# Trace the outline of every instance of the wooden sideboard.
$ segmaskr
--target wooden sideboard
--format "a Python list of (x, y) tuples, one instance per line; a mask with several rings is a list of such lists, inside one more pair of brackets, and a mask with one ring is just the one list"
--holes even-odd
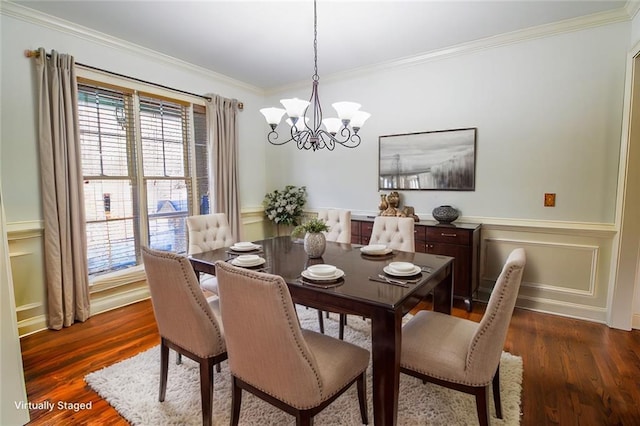
[[(464, 299), (468, 312), (472, 310), (472, 301), (478, 289), (479, 281), (479, 272), (480, 238), (481, 224), (464, 223), (440, 224), (435, 221), (421, 221), (415, 223), (415, 252), (438, 254), (454, 257), (454, 296)], [(365, 245), (369, 243), (375, 217), (353, 215), (351, 223), (351, 243)]]

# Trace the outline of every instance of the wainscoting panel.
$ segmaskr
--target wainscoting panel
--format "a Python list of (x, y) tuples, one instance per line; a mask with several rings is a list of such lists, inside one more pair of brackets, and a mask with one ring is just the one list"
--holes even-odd
[[(523, 223), (498, 219), (474, 218), (476, 222), (483, 223), (481, 242), (480, 279), (479, 300), (487, 300), (509, 251), (521, 246), (527, 251), (527, 264), (517, 303), (518, 307), (544, 312), (605, 323), (607, 316), (607, 298), (612, 261), (612, 246), (615, 233), (613, 226), (604, 225), (556, 224), (549, 225), (542, 222), (529, 222)], [(19, 334), (25, 335), (45, 328), (45, 282), (43, 266), (42, 223), (8, 223), (8, 242), (16, 299)], [(105, 277), (93, 283), (91, 289), (91, 311), (93, 315), (130, 304), (149, 297), (148, 289), (141, 269), (132, 274), (128, 280), (118, 277), (105, 281)], [(265, 219), (261, 207), (242, 210), (242, 240), (258, 240), (272, 234), (272, 224)]]
[(514, 248), (521, 247), (525, 249), (527, 256), (527, 262), (517, 302), (517, 306), (534, 310), (606, 323), (607, 295), (610, 272), (611, 252), (614, 232), (587, 227), (583, 229), (569, 228), (563, 230), (555, 226), (553, 229), (493, 225), (483, 225), (481, 249), (481, 278), (479, 296), (480, 300), (487, 300), (508, 255)]
[(31, 223), (8, 224), (8, 230), (7, 234), (11, 269), (12, 270), (18, 330), (20, 336), (46, 328), (45, 308), (44, 304), (45, 296), (45, 281), (43, 251), (43, 231), (39, 222)]

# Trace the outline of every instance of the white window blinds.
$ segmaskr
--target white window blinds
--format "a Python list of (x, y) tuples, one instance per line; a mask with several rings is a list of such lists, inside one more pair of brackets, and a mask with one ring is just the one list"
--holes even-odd
[[(140, 246), (144, 244), (156, 249), (185, 253), (187, 236), (185, 218), (191, 214), (200, 214), (202, 202), (208, 196), (208, 159), (200, 157), (203, 148), (196, 149), (194, 166), (189, 163), (194, 144), (190, 135), (195, 135), (203, 144), (206, 156), (206, 125), (203, 107), (193, 118), (193, 107), (183, 102), (122, 89), (91, 84), (79, 84), (78, 102), (86, 210), (89, 274), (96, 275), (140, 264)], [(197, 183), (197, 199), (193, 198), (193, 178)], [(192, 128), (194, 123), (205, 124), (204, 130)]]

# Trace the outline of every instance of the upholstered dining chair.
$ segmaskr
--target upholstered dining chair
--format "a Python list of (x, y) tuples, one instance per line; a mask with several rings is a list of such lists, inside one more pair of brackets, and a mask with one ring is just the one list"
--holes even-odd
[(483, 317), (479, 323), (448, 315), (431, 311), (419, 311), (402, 329), (401, 372), (449, 388), (475, 395), (478, 418), (480, 425), (490, 425), (490, 414), (488, 392), (492, 385), (496, 416), (502, 419), (502, 414), (499, 383), (499, 365), (504, 343), (514, 308), (526, 261), (525, 252), (521, 247), (511, 252), (496, 282)]
[(369, 244), (383, 244), (390, 248), (397, 250), (411, 252), (415, 252), (414, 219), (406, 217), (384, 216), (377, 216), (374, 220), (372, 231)]
[(342, 209), (324, 209), (318, 211), (318, 219), (322, 220), (329, 226), (330, 230), (324, 233), (327, 241), (351, 244), (351, 211)]
[[(228, 221), (225, 213), (214, 213), (210, 214), (190, 216), (186, 219), (188, 231), (188, 255), (201, 253), (233, 245), (234, 241)], [(199, 278), (200, 284), (202, 288), (217, 294), (217, 280), (215, 276), (202, 273)]]
[[(323, 221), (329, 226), (330, 230), (324, 233), (327, 241), (350, 244), (351, 242), (351, 211), (343, 209), (323, 209), (318, 211), (318, 218)], [(346, 314), (340, 314), (339, 321), (339, 338), (343, 340), (344, 332), (344, 327), (346, 323)], [(319, 311), (319, 320), (321, 332), (324, 332), (324, 324), (322, 315), (322, 311)], [(329, 317), (329, 312), (326, 312), (327, 318)]]
[(161, 339), (160, 362), (161, 366), (159, 399), (162, 403), (166, 397), (169, 349), (175, 350), (178, 354), (183, 355), (199, 363), (202, 412), (203, 425), (212, 425), (213, 385), (213, 367), (228, 358), (226, 344), (218, 304), (219, 298), (207, 302), (200, 287), (194, 270), (186, 257), (168, 252), (159, 251), (143, 247), (142, 252), (145, 271), (151, 295), (153, 309)]
[(312, 425), (314, 416), (321, 411), (356, 381), (362, 422), (368, 424), (365, 385), (365, 376), (370, 356), (367, 350), (332, 337), (301, 328), (289, 290), (282, 277), (239, 268), (224, 262), (216, 262), (216, 273), (218, 277), (221, 311), (229, 357), (229, 366), (232, 377), (232, 401), (231, 424), (238, 425), (241, 406), (242, 391), (245, 390), (296, 417), (296, 425)]

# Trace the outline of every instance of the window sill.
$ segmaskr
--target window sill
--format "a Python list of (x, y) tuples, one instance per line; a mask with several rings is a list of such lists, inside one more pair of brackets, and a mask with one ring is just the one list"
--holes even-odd
[(146, 281), (146, 277), (143, 265), (138, 265), (126, 269), (102, 275), (89, 279), (90, 293), (95, 293), (130, 284), (137, 282)]

